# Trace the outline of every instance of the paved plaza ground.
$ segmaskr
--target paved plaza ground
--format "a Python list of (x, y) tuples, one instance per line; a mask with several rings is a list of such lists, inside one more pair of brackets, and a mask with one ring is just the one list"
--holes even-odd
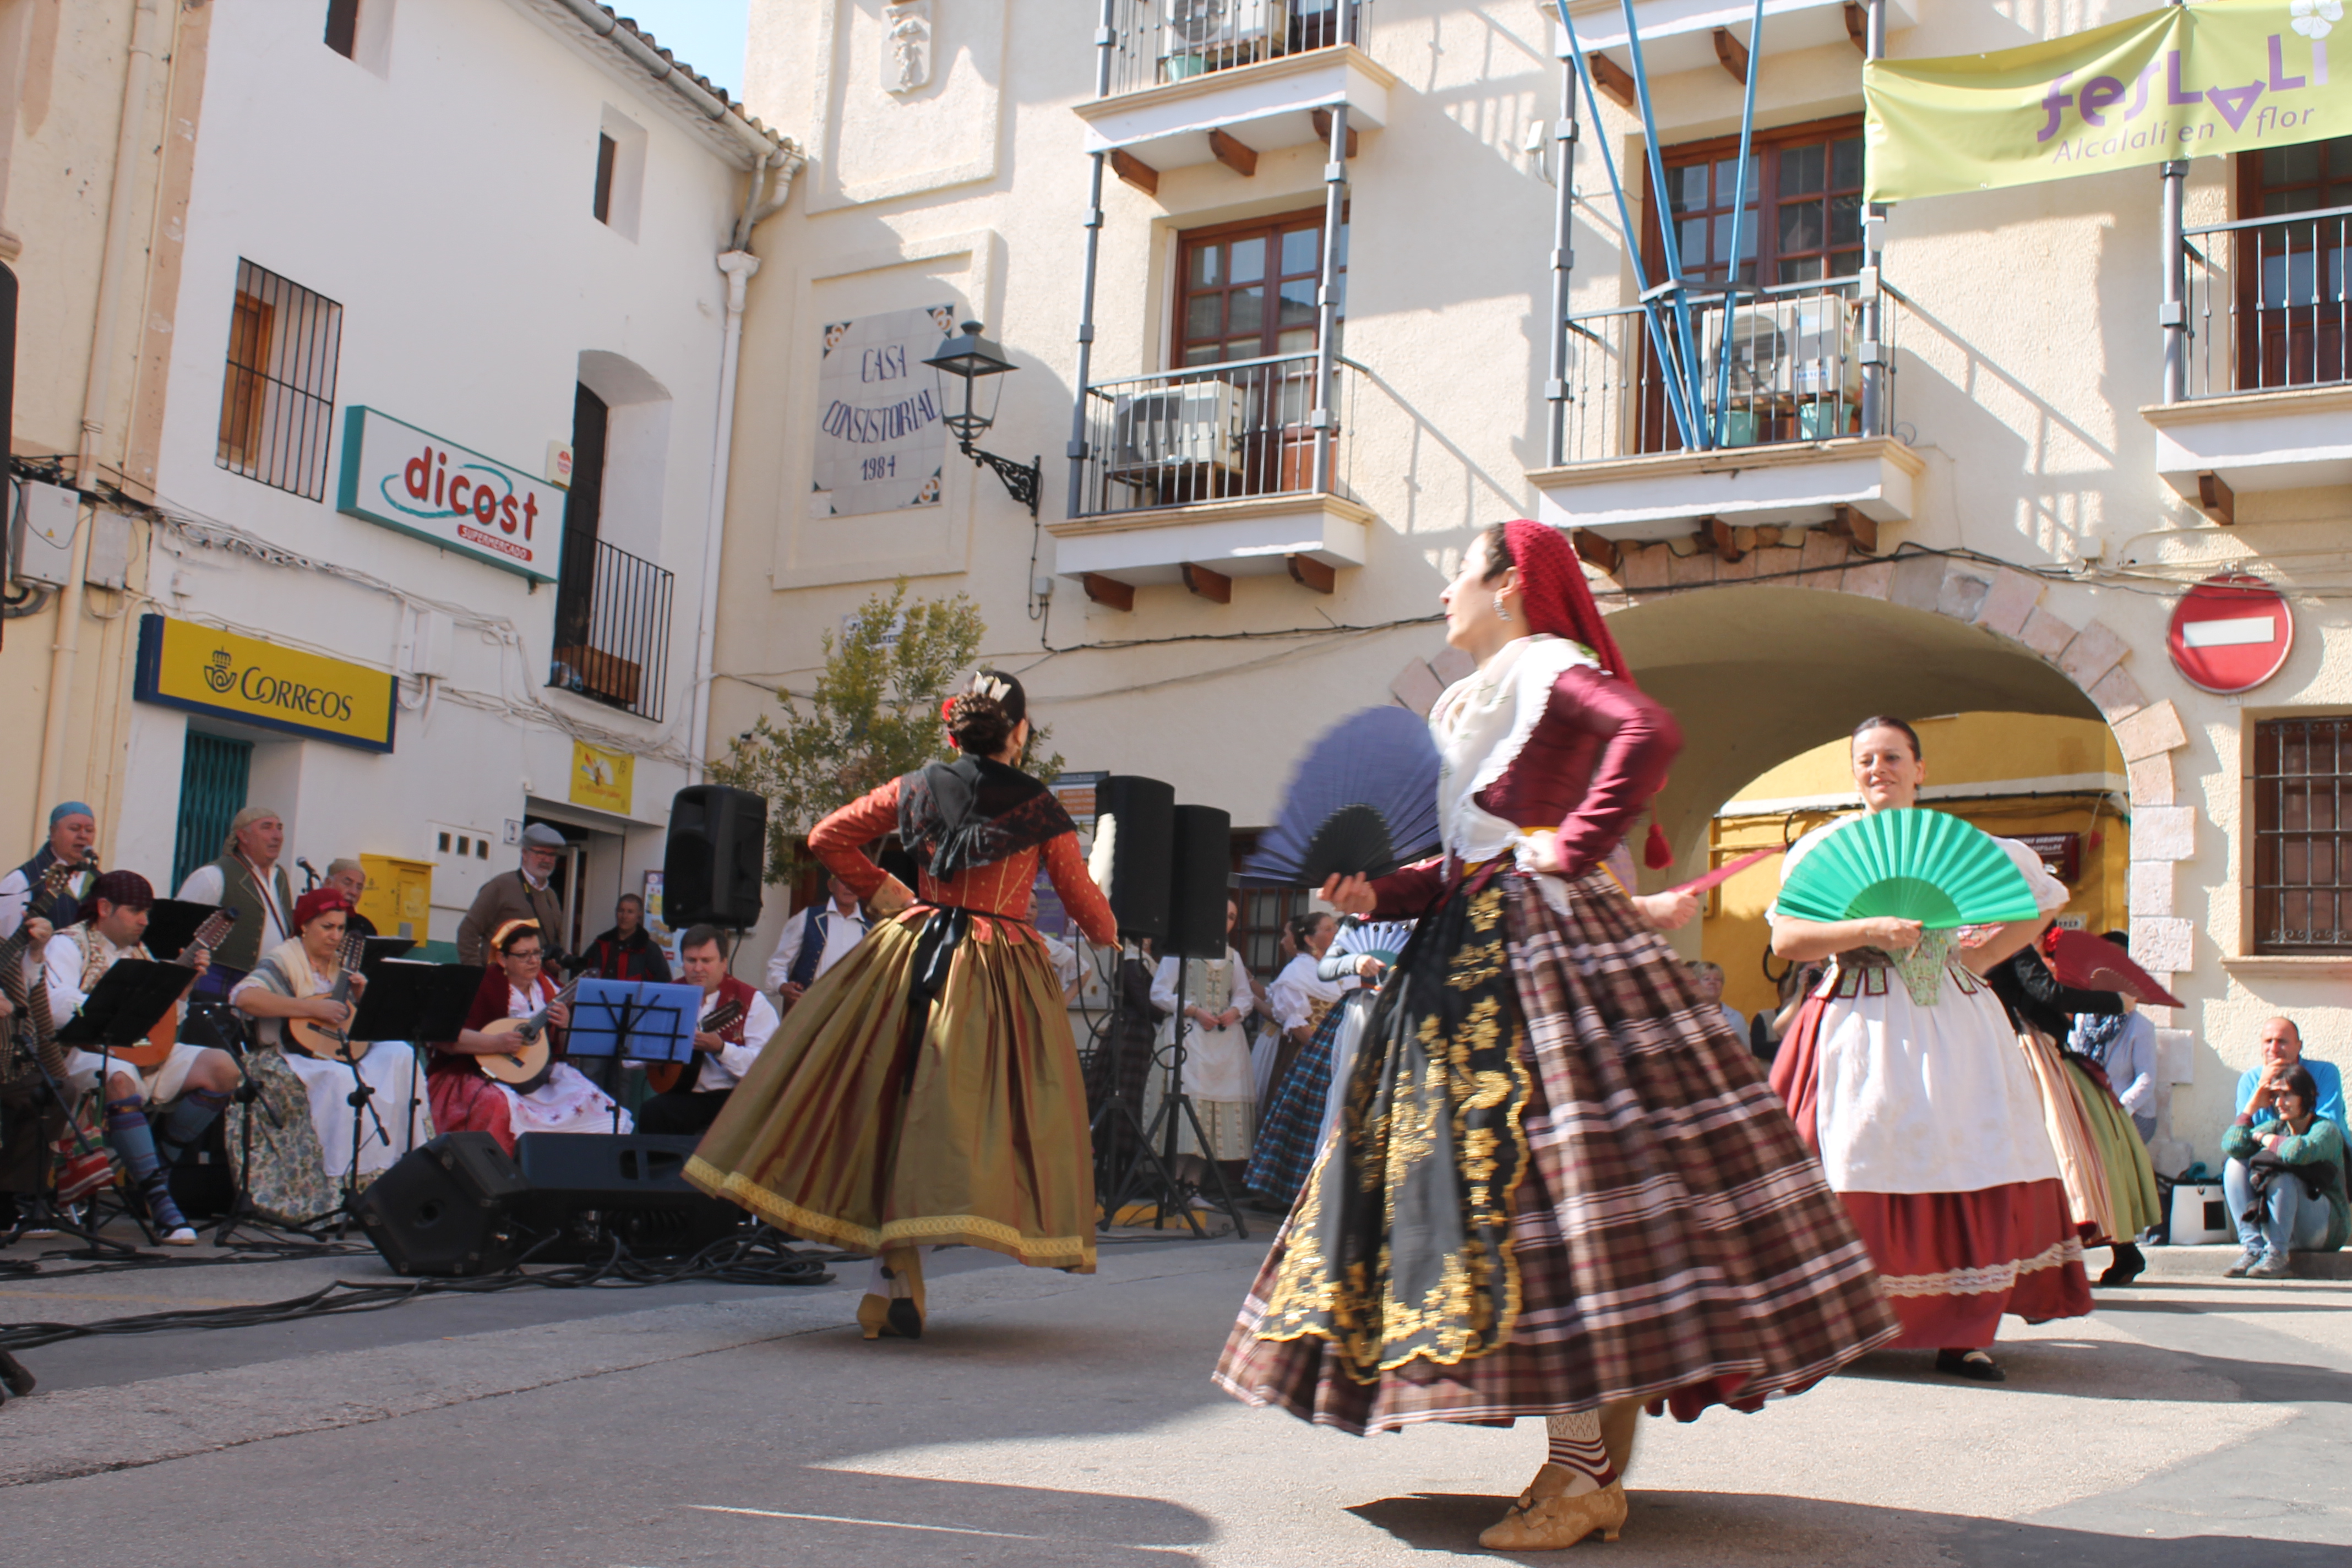
[[(264, 1328), (79, 1340), (25, 1353), (43, 1389), (0, 1410), (0, 1563), (593, 1567), (795, 1564), (1355, 1565), (1485, 1557), (1475, 1540), (1538, 1462), (1540, 1432), (1436, 1427), (1361, 1441), (1239, 1405), (1206, 1377), (1265, 1237), (1112, 1244), (1092, 1279), (1021, 1269), (968, 1249), (938, 1256), (931, 1331), (920, 1343), (861, 1342), (850, 1325), (862, 1266), (821, 1289), (696, 1285), (430, 1298), (385, 1311)], [(1935, 1377), (1922, 1353), (1882, 1353), (1810, 1394), (1747, 1417), (1717, 1411), (1691, 1426), (1645, 1421), (1624, 1539), (1576, 1549), (1600, 1563), (1966, 1568), (2056, 1563), (2162, 1568), (2342, 1568), (2352, 1538), (2352, 1280), (2249, 1287), (2212, 1278), (2169, 1278), (2102, 1296), (2093, 1319), (2008, 1331), (2000, 1388)], [(372, 1254), (287, 1261), (208, 1261), (43, 1280), (0, 1278), (0, 1320), (64, 1321), (288, 1299), (331, 1281), (390, 1279)]]

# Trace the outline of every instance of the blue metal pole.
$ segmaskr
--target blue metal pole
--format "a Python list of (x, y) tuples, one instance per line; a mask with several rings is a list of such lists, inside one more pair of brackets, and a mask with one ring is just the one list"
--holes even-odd
[[(1760, 32), (1763, 16), (1763, 0), (1755, 0), (1748, 49), (1728, 256), (1723, 307), (1724, 320), (1714, 414), (1714, 446), (1727, 446), (1731, 344), (1738, 293), (1742, 224), (1746, 202), (1757, 85), (1761, 62)], [(1764, 282), (1759, 275), (1757, 283), (1760, 289)]]
[[(1698, 406), (1704, 387), (1689, 307), (1688, 291), (1679, 254), (1679, 240), (1670, 218), (1671, 208), (1643, 57), (1633, 0), (1620, 0), (1626, 26), (1638, 107), (1643, 122), (1645, 149), (1655, 199), (1660, 206), (1659, 218), (1667, 277), (1662, 281), (1669, 286), (1680, 339), (1681, 366), (1685, 393), (1696, 414), (1703, 416), (1705, 410)], [(1703, 417), (1697, 419), (1697, 438), (1692, 444), (1703, 449), (1715, 445)], [(1565, 16), (1565, 0), (1555, 0)]]

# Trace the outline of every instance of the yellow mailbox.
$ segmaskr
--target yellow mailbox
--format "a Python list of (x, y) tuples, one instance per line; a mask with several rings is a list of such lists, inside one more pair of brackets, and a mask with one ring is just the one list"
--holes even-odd
[(433, 870), (432, 862), (363, 853), (359, 858), (368, 879), (367, 889), (358, 903), (358, 912), (369, 919), (383, 935), (405, 937), (421, 942), (427, 940)]

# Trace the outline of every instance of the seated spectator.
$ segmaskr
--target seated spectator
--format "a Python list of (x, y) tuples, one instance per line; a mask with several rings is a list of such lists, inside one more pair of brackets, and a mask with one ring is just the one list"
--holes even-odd
[(2296, 1024), (2284, 1017), (2273, 1017), (2264, 1024), (2262, 1040), (2263, 1060), (2242, 1073), (2235, 1096), (2235, 1110), (2267, 1110), (2271, 1100), (2263, 1096), (2265, 1084), (2273, 1092), (2286, 1071), (2299, 1065), (2309, 1070), (2316, 1087), (2315, 1113), (2335, 1122), (2339, 1132), (2352, 1131), (2347, 1124), (2341, 1072), (2335, 1063), (2304, 1057), (2304, 1047)]
[(1739, 1038), (1746, 1039), (1749, 1034), (1749, 1022), (1744, 1016), (1722, 1002), (1725, 976), (1721, 965), (1710, 961), (1692, 961), (1686, 967), (1704, 1001), (1718, 1009), (1728, 1028)]
[(2298, 1065), (2256, 1092), (2258, 1104), (2241, 1113), (2223, 1136), (2225, 1195), (2244, 1251), (2226, 1275), (2263, 1279), (2284, 1278), (2290, 1274), (2290, 1250), (2336, 1250), (2352, 1237), (2352, 1211), (2346, 1199), (2343, 1134), (2336, 1123), (2316, 1112), (2318, 1089), (2309, 1068)]

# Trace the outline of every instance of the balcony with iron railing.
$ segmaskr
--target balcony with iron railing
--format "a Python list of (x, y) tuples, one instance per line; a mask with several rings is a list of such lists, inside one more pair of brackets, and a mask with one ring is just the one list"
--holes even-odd
[(1351, 157), (1359, 137), (1385, 124), (1393, 75), (1373, 62), (1361, 47), (1374, 0), (1108, 0), (1098, 14), (1097, 96), (1076, 109), (1087, 124), (1087, 151), (1108, 154), (1116, 172), (1130, 184), (1155, 194), (1161, 172), (1217, 162), (1243, 177), (1253, 175), (1259, 154), (1332, 141), (1334, 110), (1345, 109), (1344, 135)]
[(1353, 399), (1361, 368), (1335, 356), (1327, 396), (1317, 397), (1318, 355), (1303, 352), (1095, 383), (1086, 389), (1083, 445), (1072, 518), (1046, 525), (1057, 539), (1056, 572), (1083, 584), (1096, 600), (1129, 608), (1133, 586), (1180, 582), (1203, 596), (1225, 601), (1233, 576), (1286, 574), (1307, 587), (1330, 592), (1337, 569), (1362, 564), (1370, 514), (1346, 493)]
[(592, 535), (567, 532), (559, 570), (551, 667), (547, 684), (655, 721), (663, 719), (674, 578), (671, 573)]
[[(1559, 385), (1559, 463), (1531, 474), (1548, 521), (1617, 539), (1653, 540), (1687, 534), (1712, 520), (1737, 525), (1864, 521), (1872, 525), (1907, 521), (1921, 461), (1895, 434), (1894, 363), (1901, 296), (1884, 284), (1848, 278), (1722, 293), (1691, 292), (1686, 328), (1671, 298), (1570, 315)], [(1662, 354), (1681, 362), (1685, 374), (1670, 378)], [(1684, 383), (1695, 392), (1676, 408)]]
[(2164, 479), (2220, 521), (2234, 521), (2236, 492), (2352, 483), (2352, 205), (2180, 227), (2178, 283), (2184, 296), (2167, 321), (2168, 376), (2164, 402), (2141, 411), (2158, 430), (2158, 467)]

